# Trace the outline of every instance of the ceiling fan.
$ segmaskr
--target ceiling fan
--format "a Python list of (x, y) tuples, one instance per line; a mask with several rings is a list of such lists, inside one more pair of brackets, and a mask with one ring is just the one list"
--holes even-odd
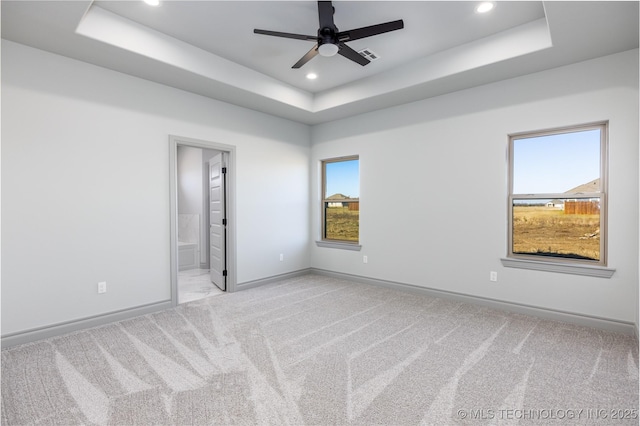
[(322, 56), (332, 56), (338, 54), (363, 66), (367, 65), (370, 61), (344, 43), (347, 42), (372, 36), (404, 28), (403, 20), (398, 20), (370, 26), (344, 31), (339, 31), (334, 22), (333, 16), (335, 11), (331, 1), (318, 1), (319, 28), (316, 36), (304, 35), (257, 29), (254, 29), (254, 33), (279, 37), (289, 38), (316, 42), (316, 45), (303, 56), (292, 68), (296, 69), (301, 67), (318, 54)]

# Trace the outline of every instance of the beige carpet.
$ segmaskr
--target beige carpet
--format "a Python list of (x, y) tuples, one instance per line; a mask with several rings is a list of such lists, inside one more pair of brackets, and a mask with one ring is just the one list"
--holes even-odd
[(638, 424), (638, 343), (633, 337), (497, 311), (481, 307), (313, 275), (308, 275), (245, 291), (192, 302), (167, 311), (2, 351), (2, 425), (44, 424), (145, 424), (398, 425), (495, 424)]

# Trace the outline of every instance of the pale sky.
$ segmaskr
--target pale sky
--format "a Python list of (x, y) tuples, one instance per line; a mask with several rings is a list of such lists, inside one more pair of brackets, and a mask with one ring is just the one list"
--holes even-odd
[(359, 160), (350, 160), (348, 161), (326, 163), (326, 197), (339, 193), (345, 195), (351, 198), (359, 198)]
[(513, 194), (554, 193), (562, 193), (600, 177), (600, 129), (523, 139), (514, 140), (514, 179)]

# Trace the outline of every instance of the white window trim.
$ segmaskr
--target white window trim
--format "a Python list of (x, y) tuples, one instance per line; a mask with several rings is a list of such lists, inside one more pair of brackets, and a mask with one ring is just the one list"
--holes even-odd
[(611, 268), (581, 264), (577, 263), (573, 264), (527, 260), (518, 258), (500, 258), (502, 265), (506, 267), (524, 269), (579, 275), (603, 278), (611, 278), (616, 270)]
[(351, 155), (347, 156), (325, 159), (320, 161), (321, 186), (320, 190), (321, 194), (320, 203), (320, 239), (315, 241), (318, 247), (356, 251), (360, 251), (362, 247), (359, 243), (360, 239), (359, 230), (358, 231), (358, 242), (353, 242), (342, 240), (324, 239), (325, 229), (325, 211), (324, 204), (326, 200), (325, 197), (326, 180), (325, 169), (325, 164), (327, 163), (344, 161), (359, 160), (359, 155)]
[[(538, 131), (523, 132), (508, 135), (508, 189), (507, 258), (501, 258), (501, 263), (506, 267), (597, 277), (610, 279), (616, 270), (607, 267), (607, 247), (608, 235), (607, 222), (608, 208), (607, 204), (608, 186), (608, 121), (597, 122)], [(524, 198), (538, 198), (542, 196), (546, 198), (567, 198), (565, 194), (534, 194), (513, 194), (513, 140), (525, 137), (534, 137), (587, 130), (601, 128), (600, 191), (593, 194), (580, 194), (580, 198), (590, 195), (601, 198), (601, 209), (600, 226), (601, 232), (600, 261), (587, 261), (576, 259), (550, 258), (543, 260), (538, 256), (513, 253), (513, 200)]]
[(362, 247), (360, 244), (334, 241), (330, 240), (317, 240), (315, 244), (319, 247), (339, 249), (346, 250), (356, 251), (360, 251)]

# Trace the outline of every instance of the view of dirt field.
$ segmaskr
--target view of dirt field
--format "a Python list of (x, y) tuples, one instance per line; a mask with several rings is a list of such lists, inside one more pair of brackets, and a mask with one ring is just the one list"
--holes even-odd
[(326, 225), (325, 223), (326, 233), (325, 238), (330, 239), (352, 241), (357, 242), (359, 239), (359, 210), (351, 210), (347, 207), (330, 207), (326, 209)]
[(523, 206), (515, 205), (513, 209), (513, 253), (546, 256), (550, 255), (570, 258), (600, 260), (600, 214), (567, 214), (561, 209), (542, 206)]
[[(528, 254), (544, 256), (556, 256), (581, 259), (600, 260), (600, 214), (567, 214), (561, 209), (542, 206), (515, 206), (513, 211), (513, 252), (519, 254)], [(328, 207), (326, 211), (326, 239), (358, 242), (359, 238), (359, 211), (350, 210), (346, 207)]]

